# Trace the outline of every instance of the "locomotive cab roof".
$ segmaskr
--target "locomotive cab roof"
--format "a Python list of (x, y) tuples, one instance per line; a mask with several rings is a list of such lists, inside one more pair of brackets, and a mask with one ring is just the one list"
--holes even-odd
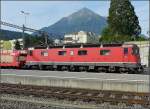
[(41, 46), (36, 46), (31, 48), (34, 49), (44, 49), (59, 48), (64, 48), (62, 47), (69, 48), (76, 48), (85, 47), (83, 48), (92, 47), (129, 47), (136, 46), (136, 44), (131, 44), (117, 43), (102, 43), (94, 44), (88, 43), (86, 44), (80, 43), (76, 44), (70, 44), (56, 45)]

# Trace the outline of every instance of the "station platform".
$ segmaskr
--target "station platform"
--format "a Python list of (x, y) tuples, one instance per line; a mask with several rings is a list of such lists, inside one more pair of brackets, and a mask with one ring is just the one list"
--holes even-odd
[(100, 73), (80, 72), (69, 72), (63, 71), (65, 72), (59, 71), (50, 71), (30, 70), (25, 70), (5, 69), (1, 69), (1, 78), (0, 82), (3, 83), (22, 84), (34, 85), (47, 86), (58, 87), (77, 88), (87, 89), (104, 90), (120, 91), (135, 92), (150, 92), (150, 83), (149, 78), (150, 80), (150, 75), (134, 74), (124, 74)]

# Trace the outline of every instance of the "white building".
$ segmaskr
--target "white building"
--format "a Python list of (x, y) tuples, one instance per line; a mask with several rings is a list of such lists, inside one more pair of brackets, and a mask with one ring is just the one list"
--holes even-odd
[(65, 44), (70, 43), (98, 43), (99, 41), (99, 37), (94, 34), (95, 33), (89, 32), (81, 31), (79, 32), (70, 34), (66, 34), (64, 37), (64, 42)]
[(55, 45), (58, 45), (63, 44), (63, 40), (57, 39), (55, 39), (54, 42)]

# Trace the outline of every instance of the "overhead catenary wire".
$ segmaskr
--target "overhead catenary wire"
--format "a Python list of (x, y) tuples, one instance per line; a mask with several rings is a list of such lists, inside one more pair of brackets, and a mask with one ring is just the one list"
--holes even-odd
[[(48, 36), (47, 32), (39, 30), (38, 30), (31, 28), (24, 26), (26, 25), (21, 26), (9, 23), (8, 22), (0, 21), (0, 25), (2, 25), (10, 27), (17, 29), (22, 30), (23, 34), (23, 41), (24, 43), (25, 36), (24, 38), (24, 33), (25, 31), (32, 32), (36, 32), (40, 34), (44, 34), (45, 40), (45, 45), (47, 45), (47, 37), (48, 39), (47, 34)], [(25, 44), (23, 44), (23, 45), (24, 45)], [(24, 48), (24, 47), (23, 46), (23, 48)]]

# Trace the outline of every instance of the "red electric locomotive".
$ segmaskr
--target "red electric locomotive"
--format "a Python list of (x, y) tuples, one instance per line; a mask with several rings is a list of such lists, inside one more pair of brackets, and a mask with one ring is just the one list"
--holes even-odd
[(0, 67), (9, 68), (20, 68), (25, 65), (26, 59), (27, 54), (26, 51), (22, 50), (18, 51), (19, 50), (1, 50), (0, 53)]
[(26, 66), (29, 67), (37, 67), (41, 69), (49, 69), (53, 70), (55, 69), (60, 70), (79, 71), (85, 71), (94, 70), (100, 72), (130, 72), (135, 73), (139, 72), (143, 69), (142, 68), (140, 60), (139, 49), (136, 45), (132, 44), (78, 44), (74, 45), (70, 45), (56, 46), (51, 46), (47, 48), (37, 48), (29, 49), (26, 61)]

